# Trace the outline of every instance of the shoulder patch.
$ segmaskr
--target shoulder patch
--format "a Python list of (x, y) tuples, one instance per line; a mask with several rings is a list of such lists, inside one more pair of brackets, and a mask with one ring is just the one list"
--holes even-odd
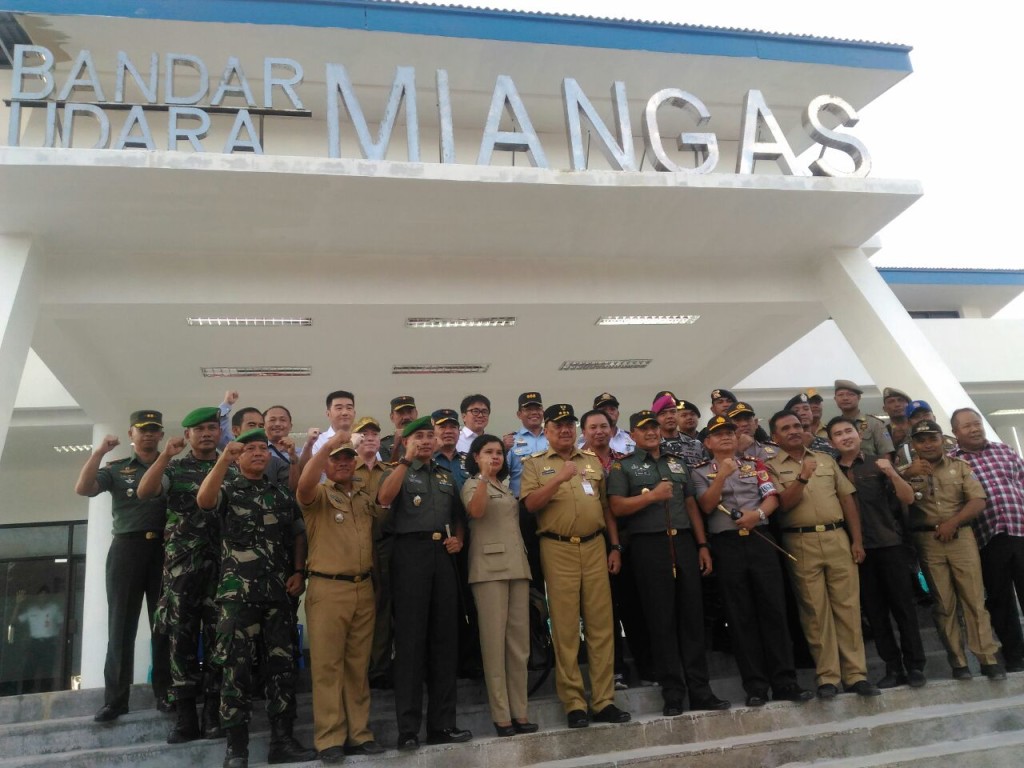
[(546, 455), (547, 451), (546, 450), (542, 450), (531, 454), (528, 458), (535, 458), (540, 457)]
[(711, 459), (707, 459), (699, 463), (692, 465), (691, 469), (696, 469), (705, 467), (713, 463)]
[(596, 456), (596, 455), (593, 451), (586, 449), (581, 449), (581, 453), (585, 455), (592, 456)]

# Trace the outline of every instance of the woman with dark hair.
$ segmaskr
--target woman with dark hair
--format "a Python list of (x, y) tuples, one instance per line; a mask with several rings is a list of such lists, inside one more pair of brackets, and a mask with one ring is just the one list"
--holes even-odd
[(515, 497), (502, 481), (508, 476), (503, 442), (500, 437), (484, 433), (472, 441), (465, 465), (471, 477), (463, 486), (462, 497), (469, 519), (469, 581), (477, 607), (484, 674), (492, 717), (497, 734), (502, 737), (537, 731), (538, 725), (527, 720), (527, 663), (529, 652), (529, 598), (530, 570), (519, 525), (519, 506)]

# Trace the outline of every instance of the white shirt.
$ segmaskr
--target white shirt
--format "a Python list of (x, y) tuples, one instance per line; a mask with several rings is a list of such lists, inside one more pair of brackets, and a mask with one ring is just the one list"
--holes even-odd
[(465, 426), (461, 429), (459, 439), (456, 446), (456, 451), (463, 453), (468, 453), (472, 443), (479, 435)]

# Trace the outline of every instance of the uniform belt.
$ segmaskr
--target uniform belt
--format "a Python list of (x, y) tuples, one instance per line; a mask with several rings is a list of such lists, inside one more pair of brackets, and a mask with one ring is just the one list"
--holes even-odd
[(396, 538), (402, 539), (401, 538), (417, 540), (424, 540), (441, 541), (445, 538), (445, 534), (440, 531), (419, 531), (417, 532), (400, 533), (396, 534)]
[[(711, 536), (716, 537), (726, 535), (737, 535), (735, 536), (745, 537), (750, 535), (751, 531), (746, 529), (738, 529), (734, 530), (727, 530), (711, 533)], [(766, 527), (762, 525), (755, 526), (754, 527), (756, 528)]]
[(562, 542), (577, 544), (585, 543), (594, 539), (602, 533), (602, 529), (585, 536), (564, 536), (550, 532), (539, 532), (538, 535), (542, 537)]
[(363, 574), (355, 575), (337, 574), (335, 575), (322, 573), (311, 570), (306, 571), (309, 576), (332, 580), (359, 583), (368, 579), (371, 575), (370, 570)]
[(684, 529), (671, 528), (666, 530), (637, 532), (630, 532), (630, 536), (634, 537), (637, 536), (650, 536), (654, 535), (661, 536), (661, 535), (676, 536), (680, 533), (692, 531), (688, 528)]
[[(935, 532), (939, 526), (936, 525), (915, 525), (911, 527), (911, 532)], [(966, 523), (958, 526), (958, 529), (967, 527), (971, 524)]]
[(125, 539), (140, 539), (149, 541), (152, 540), (163, 539), (163, 531), (150, 531), (134, 531), (114, 534), (114, 538)]
[(820, 533), (839, 529), (844, 527), (844, 521), (836, 521), (836, 522), (811, 526), (803, 526), (782, 528), (782, 533)]

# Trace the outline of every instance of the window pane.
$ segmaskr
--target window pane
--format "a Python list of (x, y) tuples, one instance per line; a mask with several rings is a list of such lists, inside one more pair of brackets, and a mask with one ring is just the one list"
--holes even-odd
[(0, 558), (20, 558), (46, 556), (67, 557), (69, 529), (67, 525), (53, 525), (49, 526), (14, 527), (4, 528), (0, 534)]

